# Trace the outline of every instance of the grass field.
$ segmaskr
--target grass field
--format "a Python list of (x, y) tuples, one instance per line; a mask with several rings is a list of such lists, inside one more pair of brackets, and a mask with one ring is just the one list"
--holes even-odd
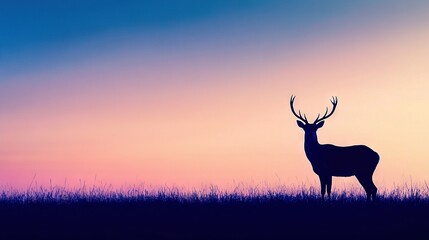
[(336, 236), (345, 239), (368, 238), (381, 239), (385, 236), (404, 237), (408, 239), (426, 239), (429, 235), (429, 191), (427, 187), (402, 187), (380, 193), (378, 202), (368, 204), (362, 192), (346, 191), (335, 193), (330, 201), (322, 202), (316, 188), (289, 189), (283, 188), (261, 190), (257, 188), (237, 189), (226, 193), (213, 186), (203, 190), (185, 191), (175, 188), (164, 188), (148, 190), (138, 187), (125, 190), (111, 190), (101, 187), (84, 188), (68, 190), (60, 187), (39, 188), (23, 191), (4, 190), (0, 197), (0, 239), (16, 239), (20, 238), (35, 239), (303, 239), (324, 236)]

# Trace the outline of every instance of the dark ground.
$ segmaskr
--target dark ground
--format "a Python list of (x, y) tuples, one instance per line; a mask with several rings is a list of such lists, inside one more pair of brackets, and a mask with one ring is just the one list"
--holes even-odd
[(429, 204), (425, 201), (391, 202), (387, 200), (369, 204), (364, 201), (335, 201), (323, 203), (319, 200), (307, 201), (282, 201), (278, 200), (241, 202), (200, 202), (158, 201), (79, 202), (75, 203), (35, 202), (26, 203), (8, 202), (0, 202), (0, 239), (308, 239), (326, 239), (326, 236), (344, 239), (385, 239), (389, 236), (393, 239), (429, 239)]

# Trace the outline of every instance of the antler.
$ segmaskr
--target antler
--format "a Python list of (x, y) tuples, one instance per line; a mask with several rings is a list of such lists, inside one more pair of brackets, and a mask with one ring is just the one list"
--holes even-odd
[(323, 117), (319, 119), (320, 115), (319, 113), (316, 119), (313, 124), (316, 124), (330, 117), (334, 112), (338, 103), (338, 98), (336, 97), (332, 97), (332, 99), (330, 100), (333, 106), (332, 110), (328, 115), (328, 107), (326, 107), (326, 109), (325, 113)]
[(308, 123), (305, 113), (303, 118), (299, 109), (299, 114), (296, 113), (294, 109), (293, 105), (295, 98), (296, 97), (292, 95), (290, 99), (290, 105), (292, 113), (299, 119), (305, 123), (308, 124)]

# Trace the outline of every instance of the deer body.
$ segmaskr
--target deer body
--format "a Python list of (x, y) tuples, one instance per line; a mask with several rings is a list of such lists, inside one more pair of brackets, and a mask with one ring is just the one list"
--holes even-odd
[(342, 177), (347, 177), (364, 174), (370, 170), (374, 171), (379, 159), (378, 154), (368, 147), (363, 145), (358, 145), (342, 147), (329, 144), (321, 145), (317, 143), (315, 144), (305, 144), (304, 150), (312, 166), (315, 173), (319, 175), (326, 175)]
[(328, 198), (330, 198), (333, 176), (342, 177), (346, 177), (355, 176), (364, 188), (366, 192), (368, 200), (375, 199), (376, 195), (377, 189), (372, 180), (372, 176), (379, 161), (379, 155), (370, 148), (364, 145), (345, 146), (345, 147), (328, 144), (319, 144), (316, 131), (324, 125), (324, 120), (331, 116), (335, 110), (337, 103), (337, 99), (331, 100), (334, 106), (332, 111), (328, 116), (328, 108), (323, 117), (319, 119), (320, 114), (313, 124), (308, 123), (306, 116), (302, 117), (301, 113), (296, 114), (293, 108), (294, 96), (291, 99), (291, 108), (294, 115), (299, 119), (297, 123), (305, 132), (304, 150), (306, 155), (312, 166), (313, 171), (320, 177), (322, 200), (327, 189)]

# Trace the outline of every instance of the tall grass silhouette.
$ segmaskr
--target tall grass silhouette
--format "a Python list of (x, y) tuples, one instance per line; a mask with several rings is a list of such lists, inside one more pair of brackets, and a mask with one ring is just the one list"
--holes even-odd
[[(17, 190), (10, 188), (1, 190), (0, 197), (0, 203), (7, 204), (46, 203), (69, 204), (84, 202), (98, 202), (102, 203), (123, 202), (165, 202), (188, 203), (214, 203), (218, 204), (237, 203), (268, 203), (272, 201), (279, 201), (285, 203), (297, 203), (320, 202), (319, 190), (315, 186), (306, 187), (302, 186), (298, 187), (278, 186), (273, 188), (253, 186), (238, 186), (231, 190), (223, 190), (214, 184), (201, 189), (186, 190), (182, 188), (173, 186), (149, 187), (143, 185), (135, 186), (137, 185), (115, 189), (111, 186), (106, 185), (86, 187), (85, 185), (79, 188), (71, 188), (58, 186), (42, 187), (31, 187), (25, 190)], [(429, 203), (429, 187), (425, 181), (421, 184), (406, 183), (388, 190), (381, 190), (379, 197), (380, 204), (393, 203)], [(353, 189), (345, 189), (332, 193), (331, 204), (356, 203), (366, 200), (359, 189), (351, 188)]]
[(66, 238), (79, 239), (128, 239), (132, 238), (145, 239), (273, 239), (295, 237), (302, 239), (323, 236), (359, 237), (364, 236), (393, 236), (416, 237), (426, 233), (429, 226), (429, 187), (425, 184), (405, 184), (389, 190), (380, 190), (379, 197), (375, 203), (368, 203), (361, 191), (353, 189), (333, 192), (330, 201), (322, 201), (317, 187), (292, 187), (281, 186), (273, 188), (241, 186), (231, 190), (223, 190), (214, 185), (199, 189), (188, 190), (167, 186), (155, 188), (140, 186), (115, 189), (105, 185), (88, 187), (84, 186), (76, 189), (56, 186), (44, 187), (34, 187), (21, 191), (4, 188), (0, 195), (0, 238), (23, 238), (62, 239)]

